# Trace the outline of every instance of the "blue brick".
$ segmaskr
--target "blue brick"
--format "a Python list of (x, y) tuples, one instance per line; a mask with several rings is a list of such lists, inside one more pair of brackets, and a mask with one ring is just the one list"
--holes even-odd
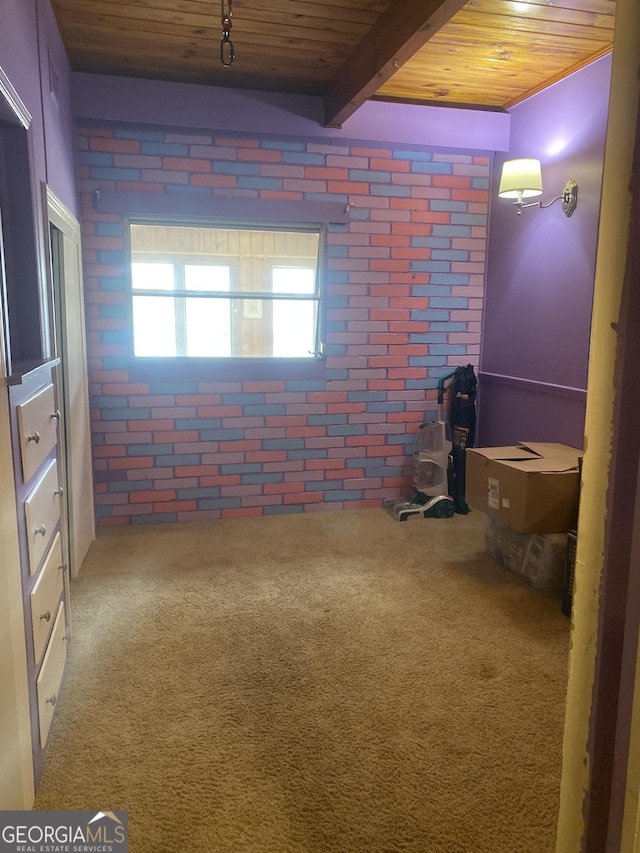
[(95, 395), (91, 395), (91, 403), (92, 407), (102, 408), (121, 408), (126, 411), (128, 404), (128, 396)]
[(98, 281), (100, 290), (113, 292), (124, 291), (127, 289), (127, 281), (122, 277), (117, 277), (100, 277)]
[(444, 237), (423, 237), (415, 236), (411, 238), (411, 246), (415, 248), (448, 248), (450, 245), (450, 240)]
[(340, 270), (329, 270), (327, 276), (327, 280), (329, 285), (340, 284), (346, 284), (348, 281), (348, 272)]
[(254, 485), (269, 483), (281, 482), (285, 479), (283, 473), (272, 472), (274, 473), (251, 474), (242, 477), (242, 483), (246, 485)]
[(177, 498), (181, 500), (185, 500), (207, 498), (215, 498), (220, 496), (220, 491), (219, 487), (204, 487), (200, 488), (177, 489)]
[(449, 211), (466, 212), (467, 208), (467, 203), (462, 201), (442, 200), (433, 199), (429, 204), (430, 210), (439, 211)]
[(244, 439), (244, 429), (240, 428), (227, 428), (222, 430), (202, 431), (201, 435), (207, 434), (206, 440), (235, 441)]
[(447, 321), (449, 318), (449, 312), (442, 310), (434, 310), (427, 309), (423, 310), (416, 310), (411, 312), (411, 319), (414, 321)]
[(449, 321), (445, 323), (431, 323), (430, 328), (432, 332), (438, 332), (442, 331), (447, 333), (463, 331), (467, 331), (467, 323), (462, 322)]
[(189, 155), (189, 149), (188, 145), (180, 143), (170, 143), (151, 141), (143, 141), (141, 144), (141, 153), (146, 154), (185, 157)]
[(436, 162), (414, 162), (412, 165), (412, 172), (417, 173), (444, 174), (451, 174), (452, 171), (451, 164)]
[(214, 161), (213, 168), (214, 173), (222, 174), (241, 175), (251, 175), (256, 176), (260, 173), (258, 164), (234, 161)]
[(92, 179), (97, 180), (126, 181), (140, 181), (140, 170), (132, 168), (124, 168), (95, 166), (91, 168), (91, 175)]
[(233, 436), (229, 436), (226, 431), (219, 428), (214, 429), (205, 429), (199, 431), (199, 439), (202, 441), (213, 441), (211, 442), (238, 439), (242, 439), (245, 433), (241, 430), (237, 431)]
[(466, 238), (471, 236), (471, 229), (469, 226), (455, 225), (441, 225), (437, 224), (432, 226), (432, 233), (434, 236), (445, 237), (461, 237)]
[(366, 221), (370, 219), (370, 211), (366, 208), (351, 208), (349, 214), (351, 220), (357, 220)]
[(429, 351), (435, 355), (439, 355), (439, 354), (447, 356), (454, 355), (462, 355), (466, 354), (466, 346), (462, 345), (447, 344), (443, 345), (433, 345)]
[(79, 154), (78, 161), (80, 165), (99, 166), (112, 166), (113, 164), (112, 154), (108, 153), (98, 152), (81, 151)]
[(263, 448), (266, 450), (289, 450), (300, 449), (304, 447), (304, 443), (303, 439), (271, 439), (263, 441)]
[(280, 141), (262, 141), (260, 146), (264, 149), (302, 152), (305, 150), (305, 143), (299, 143)]
[(99, 250), (97, 254), (98, 256), (98, 263), (108, 265), (118, 264), (123, 262), (123, 254), (121, 251), (103, 250)]
[(112, 482), (108, 484), (108, 492), (129, 492), (147, 490), (150, 488), (150, 483), (145, 480), (136, 480), (134, 481), (126, 481)]
[(431, 256), (433, 260), (460, 261), (469, 261), (469, 252), (465, 250), (458, 250), (448, 249), (446, 250), (432, 250)]
[(346, 322), (342, 321), (326, 321), (325, 328), (328, 333), (342, 332), (346, 331)]
[(407, 186), (381, 185), (372, 185), (370, 191), (372, 196), (399, 197), (409, 197), (411, 194), (411, 187)]
[(347, 351), (347, 345), (327, 344), (325, 347), (325, 355), (330, 358), (333, 357), (340, 357), (346, 355)]
[(130, 333), (126, 330), (106, 330), (101, 332), (101, 342), (105, 344), (128, 346), (130, 341)]
[(150, 384), (150, 393), (162, 395), (169, 394), (181, 394), (190, 395), (197, 394), (198, 389), (197, 382), (189, 382), (181, 381), (169, 382), (154, 382)]
[(120, 237), (123, 233), (123, 228), (121, 222), (96, 222), (96, 234), (99, 236), (107, 236)]
[(447, 272), (450, 268), (450, 263), (442, 261), (413, 261), (411, 264), (412, 271), (417, 272)]
[(329, 246), (327, 249), (327, 256), (331, 258), (344, 258), (348, 257), (348, 246)]
[(333, 308), (331, 309), (342, 308), (348, 308), (349, 300), (347, 296), (337, 295), (332, 295), (327, 298), (325, 303), (327, 308)]
[(298, 152), (293, 152), (289, 151), (283, 153), (282, 160), (283, 163), (291, 164), (312, 165), (317, 165), (322, 166), (325, 162), (324, 156), (318, 153)]
[(378, 171), (368, 170), (350, 169), (348, 175), (349, 180), (363, 182), (371, 184), (374, 183), (389, 183), (391, 180), (391, 172), (387, 171)]
[(484, 214), (451, 214), (451, 221), (452, 225), (474, 225), (485, 226), (487, 223), (487, 216)]
[(400, 402), (380, 402), (378, 403), (373, 403), (367, 406), (367, 412), (398, 412), (404, 410), (404, 403)]
[(173, 444), (130, 444), (127, 450), (127, 456), (167, 456), (171, 453), (173, 453)]
[(145, 131), (134, 129), (117, 129), (114, 134), (115, 138), (124, 139), (134, 139), (139, 141), (160, 142), (164, 141), (164, 134), (160, 132)]
[(327, 381), (340, 381), (348, 379), (348, 369), (326, 369), (325, 375)]
[(188, 418), (186, 419), (177, 419), (175, 425), (177, 430), (189, 430), (212, 429), (218, 429), (221, 427), (222, 423), (221, 419), (214, 418), (210, 419), (206, 418)]
[(104, 304), (100, 306), (100, 318), (119, 319), (128, 317), (129, 310), (127, 306), (122, 304)]
[(324, 494), (324, 499), (328, 501), (339, 501), (362, 500), (364, 493), (362, 490), (350, 490), (348, 491), (329, 491)]
[[(446, 360), (445, 356), (439, 356), (431, 355), (429, 356), (413, 356), (409, 358), (409, 365), (412, 367), (420, 367), (439, 366), (445, 364)], [(431, 347), (430, 352), (433, 352), (433, 347)]]
[(231, 393), (227, 394), (223, 394), (222, 401), (224, 405), (239, 405), (264, 404), (265, 400), (263, 393), (243, 393), (234, 394)]
[(243, 474), (258, 473), (262, 471), (262, 465), (259, 463), (238, 463), (234, 464), (221, 465), (221, 473), (225, 475), (232, 474)]
[(308, 481), (305, 485), (305, 490), (315, 492), (320, 491), (329, 491), (335, 487), (335, 481), (326, 481)]
[(404, 434), (388, 435), (386, 439), (387, 444), (392, 445), (405, 445), (412, 453), (414, 445), (413, 438)]
[(309, 459), (321, 459), (328, 458), (328, 451), (324, 449), (306, 449), (304, 450), (293, 450), (288, 453), (287, 456), (291, 461), (297, 461)]
[(108, 506), (95, 506), (95, 513), (97, 518), (105, 518), (113, 516), (113, 508)]
[(244, 416), (281, 416), (286, 414), (286, 409), (285, 405), (269, 404), (267, 405), (251, 405), (245, 406), (243, 412)]
[(472, 185), (474, 189), (489, 189), (489, 179), (484, 177), (475, 177), (472, 181)]
[[(437, 382), (426, 377), (422, 379), (408, 379), (405, 383), (406, 390), (424, 390), (434, 388), (436, 387)], [(447, 371), (443, 371), (443, 375), (446, 375)]]
[(326, 386), (325, 382), (321, 380), (306, 381), (304, 380), (291, 380), (286, 382), (286, 391), (295, 392), (305, 391), (309, 392), (314, 391), (324, 391)]
[(128, 357), (119, 356), (105, 356), (102, 360), (104, 370), (128, 370), (130, 366)]
[(431, 297), (432, 296), (447, 296), (451, 294), (451, 287), (429, 284), (427, 285), (418, 285), (413, 287), (412, 294), (415, 296)]
[(327, 435), (332, 437), (334, 436), (357, 435), (362, 435), (366, 433), (366, 429), (364, 425), (360, 424), (355, 424), (351, 425), (345, 424), (347, 425), (333, 426), (329, 426), (327, 429)]
[(445, 343), (447, 340), (447, 335), (443, 333), (437, 333), (429, 332), (431, 333), (419, 334), (409, 334), (409, 343), (421, 343), (425, 344), (438, 343)]
[(466, 285), (469, 283), (469, 274), (445, 273), (443, 274), (431, 274), (431, 280), (433, 284), (447, 284), (451, 286)]
[(347, 424), (347, 414), (328, 414), (326, 415), (309, 415), (307, 418), (307, 423), (312, 426), (326, 425), (333, 424), (331, 425)]
[(175, 523), (177, 520), (177, 513), (150, 513), (152, 514), (131, 516), (131, 521), (132, 525), (156, 524), (165, 523)]
[(250, 189), (257, 189), (278, 190), (282, 190), (282, 180), (277, 178), (263, 177), (249, 177), (243, 176), (238, 178), (237, 185), (239, 188)]
[(124, 408), (119, 408), (115, 409), (102, 409), (102, 420), (145, 420), (150, 419), (151, 416), (149, 408), (138, 409)]
[(387, 397), (386, 392), (382, 391), (355, 391), (353, 392), (348, 392), (347, 396), (348, 402), (364, 402), (368, 403), (375, 402), (386, 401)]
[(198, 454), (178, 454), (172, 453), (157, 459), (156, 464), (161, 467), (172, 467), (176, 465), (194, 466), (200, 464), (200, 458)]
[(430, 298), (429, 303), (432, 308), (453, 309), (463, 309), (468, 307), (468, 299), (463, 297), (450, 297), (436, 297)]
[(94, 446), (104, 446), (105, 442), (105, 438), (104, 434), (100, 433), (101, 434), (94, 434), (92, 438), (92, 442)]
[(238, 497), (225, 497), (227, 498), (211, 499), (204, 499), (198, 503), (199, 509), (204, 510), (213, 510), (235, 508), (240, 507), (241, 503), (241, 499)]
[(347, 194), (339, 194), (315, 192), (307, 192), (305, 195), (305, 199), (309, 201), (330, 202), (335, 203), (346, 204), (348, 200)]
[(302, 504), (291, 504), (287, 505), (279, 505), (265, 506), (263, 511), (265, 515), (269, 515), (292, 514), (301, 512), (304, 508)]
[(396, 159), (431, 161), (433, 156), (432, 153), (420, 151), (404, 150), (395, 150), (392, 156)]

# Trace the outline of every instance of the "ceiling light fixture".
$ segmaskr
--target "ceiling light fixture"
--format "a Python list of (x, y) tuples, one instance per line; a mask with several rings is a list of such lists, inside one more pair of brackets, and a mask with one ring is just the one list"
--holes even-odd
[(546, 204), (539, 201), (524, 203), (524, 199), (541, 195), (543, 190), (540, 161), (532, 158), (523, 158), (506, 161), (503, 165), (498, 194), (501, 198), (508, 198), (515, 199), (514, 203), (517, 208), (517, 215), (521, 214), (523, 208), (534, 206), (541, 208), (547, 208), (557, 201), (562, 201), (562, 209), (567, 217), (571, 216), (577, 205), (578, 186), (575, 180), (571, 179), (567, 182), (561, 195)]

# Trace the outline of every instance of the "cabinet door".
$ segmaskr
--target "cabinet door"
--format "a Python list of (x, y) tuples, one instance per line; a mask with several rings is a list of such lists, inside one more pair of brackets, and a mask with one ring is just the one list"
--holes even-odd
[(56, 616), (53, 630), (37, 680), (38, 713), (39, 717), (40, 739), (40, 745), (43, 749), (46, 744), (57, 701), (67, 656), (67, 645), (64, 602), (61, 602)]
[(57, 460), (52, 460), (45, 469), (41, 477), (25, 501), (24, 507), (28, 542), (30, 574), (34, 574), (46, 552), (60, 518), (60, 490), (58, 478)]
[(40, 663), (63, 590), (63, 572), (62, 567), (63, 561), (61, 537), (58, 531), (47, 555), (42, 569), (36, 580), (30, 595), (32, 632), (34, 651), (34, 657), (36, 666)]
[(49, 384), (17, 407), (18, 426), (20, 435), (20, 448), (24, 482), (28, 482), (47, 457), (57, 442), (57, 430), (59, 415), (55, 407), (54, 384)]

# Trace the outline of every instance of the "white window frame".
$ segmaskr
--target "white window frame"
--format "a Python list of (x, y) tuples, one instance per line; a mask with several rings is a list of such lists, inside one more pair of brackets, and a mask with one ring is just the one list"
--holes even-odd
[[(318, 235), (318, 253), (315, 259), (301, 256), (299, 265), (295, 263), (296, 258), (264, 257), (265, 269), (272, 282), (274, 267), (284, 267), (315, 270), (314, 293), (279, 293), (271, 291), (246, 291), (241, 289), (241, 259), (233, 256), (208, 254), (200, 255), (170, 251), (140, 252), (129, 249), (130, 263), (162, 263), (173, 264), (175, 289), (135, 289), (131, 273), (129, 286), (132, 352), (134, 352), (134, 328), (133, 297), (158, 296), (176, 299), (176, 356), (159, 356), (164, 359), (186, 358), (190, 361), (212, 359), (227, 359), (242, 362), (253, 360), (271, 362), (298, 360), (303, 361), (324, 360), (324, 288), (326, 256), (326, 226), (319, 224), (267, 223), (245, 222), (224, 223), (208, 221), (196, 222), (179, 218), (164, 219), (130, 217), (127, 223), (128, 227), (137, 225), (184, 228), (189, 227), (236, 231), (274, 231)], [(280, 356), (272, 355), (246, 356), (234, 352), (233, 337), (233, 323), (231, 324), (232, 352), (231, 356), (188, 356), (186, 349), (187, 325), (184, 299), (192, 298), (258, 301), (272, 304), (280, 300), (296, 300), (312, 302), (315, 306), (315, 323), (313, 347), (308, 356)], [(228, 267), (230, 271), (230, 291), (188, 291), (185, 286), (185, 267), (190, 264)], [(150, 359), (159, 357), (135, 355), (135, 359)], [(240, 283), (234, 290), (234, 282)]]

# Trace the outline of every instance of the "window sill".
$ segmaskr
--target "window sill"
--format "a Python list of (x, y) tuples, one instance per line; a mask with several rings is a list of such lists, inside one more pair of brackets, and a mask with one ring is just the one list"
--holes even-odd
[(324, 379), (326, 363), (323, 359), (275, 358), (172, 358), (130, 358), (128, 372), (130, 381), (201, 381), (216, 382), (239, 381), (258, 381)]

